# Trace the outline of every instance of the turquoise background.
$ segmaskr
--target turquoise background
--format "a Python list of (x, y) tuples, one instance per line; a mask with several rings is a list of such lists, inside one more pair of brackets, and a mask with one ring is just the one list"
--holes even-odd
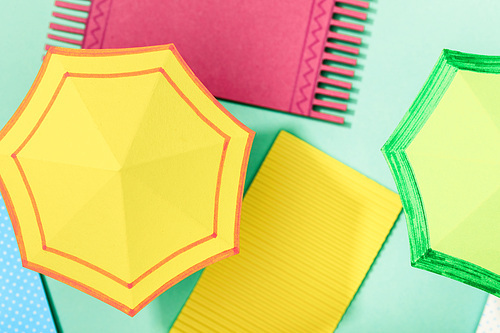
[[(224, 101), (224, 106), (243, 122), (257, 132), (250, 159), (247, 186), (255, 174), (279, 130), (287, 130), (392, 190), (397, 190), (380, 151), (381, 147), (408, 108), (426, 79), (443, 48), (483, 54), (500, 54), (499, 1), (481, 1), (479, 5), (460, 0), (388, 1), (371, 1), (366, 32), (362, 33), (363, 43), (356, 76), (353, 81), (355, 87), (347, 117), (347, 124), (343, 126), (288, 115)], [(340, 333), (357, 332), (474, 332), (486, 299), (486, 293), (446, 278), (410, 267), (408, 242), (405, 218), (401, 215), (370, 271), (336, 331)], [(52, 0), (15, 0), (3, 2), (0, 18), (0, 125), (4, 124), (14, 112), (27, 92), (40, 66), (53, 4)], [(166, 332), (199, 277), (199, 272), (164, 293), (133, 318), (79, 291), (49, 278), (46, 278), (55, 307), (58, 323), (64, 332)]]

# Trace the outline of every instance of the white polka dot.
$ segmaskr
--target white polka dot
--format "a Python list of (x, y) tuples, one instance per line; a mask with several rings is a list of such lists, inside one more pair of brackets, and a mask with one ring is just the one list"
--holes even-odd
[(476, 333), (496, 332), (500, 332), (500, 308), (496, 306), (498, 299), (496, 296), (489, 295), (478, 326)]
[[(0, 332), (55, 332), (55, 327), (52, 321), (52, 316), (39, 314), (36, 311), (42, 309), (47, 312), (48, 305), (38, 273), (33, 272), (22, 267), (18, 246), (11, 224), (7, 215), (0, 213), (0, 217), (4, 217), (0, 225), (0, 307), (1, 311)], [(5, 210), (5, 206), (3, 201), (0, 196), (0, 210)], [(46, 321), (42, 328), (34, 328), (33, 326), (41, 327), (40, 319)], [(26, 307), (28, 301), (30, 306)]]

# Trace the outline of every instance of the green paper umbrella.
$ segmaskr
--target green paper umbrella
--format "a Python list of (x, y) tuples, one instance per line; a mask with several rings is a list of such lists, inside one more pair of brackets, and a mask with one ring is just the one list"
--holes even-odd
[(407, 219), (411, 251), (411, 262), (412, 266), (446, 276), (500, 296), (500, 57), (468, 54), (444, 49), (430, 76), (407, 113), (382, 149), (399, 190)]

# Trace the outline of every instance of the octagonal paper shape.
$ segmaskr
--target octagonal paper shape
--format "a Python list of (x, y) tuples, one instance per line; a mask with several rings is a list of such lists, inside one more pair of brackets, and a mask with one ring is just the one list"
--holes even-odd
[(248, 158), (254, 133), (231, 115), (202, 85), (184, 62), (173, 45), (107, 50), (76, 50), (60, 48), (50, 48), (31, 89), (17, 111), (0, 133), (0, 188), (12, 221), (24, 266), (68, 284), (101, 300), (132, 316), (162, 292), (193, 272), (239, 252), (239, 225), (241, 202)]
[(460, 281), (500, 297), (500, 168), (500, 57), (469, 54), (445, 49), (427, 81), (409, 110), (382, 149), (390, 168), (401, 196), (407, 220), (410, 241), (412, 265)]

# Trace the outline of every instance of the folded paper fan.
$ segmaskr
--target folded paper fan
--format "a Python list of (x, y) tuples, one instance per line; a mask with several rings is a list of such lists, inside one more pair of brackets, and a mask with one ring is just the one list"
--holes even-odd
[(413, 266), (446, 276), (500, 296), (500, 243), (498, 237), (500, 233), (500, 109), (500, 57), (469, 54), (455, 51), (444, 50), (438, 62), (417, 98), (397, 128), (382, 149), (390, 167), (400, 193), (407, 218), (411, 250), (411, 262)]
[(239, 252), (239, 214), (247, 162), (253, 133), (224, 109), (200, 83), (171, 45), (115, 50), (77, 50), (51, 48), (29, 93), (15, 114), (0, 133), (0, 187), (14, 227), (24, 266), (64, 282), (102, 300), (132, 316), (159, 294), (188, 275), (214, 262)]

